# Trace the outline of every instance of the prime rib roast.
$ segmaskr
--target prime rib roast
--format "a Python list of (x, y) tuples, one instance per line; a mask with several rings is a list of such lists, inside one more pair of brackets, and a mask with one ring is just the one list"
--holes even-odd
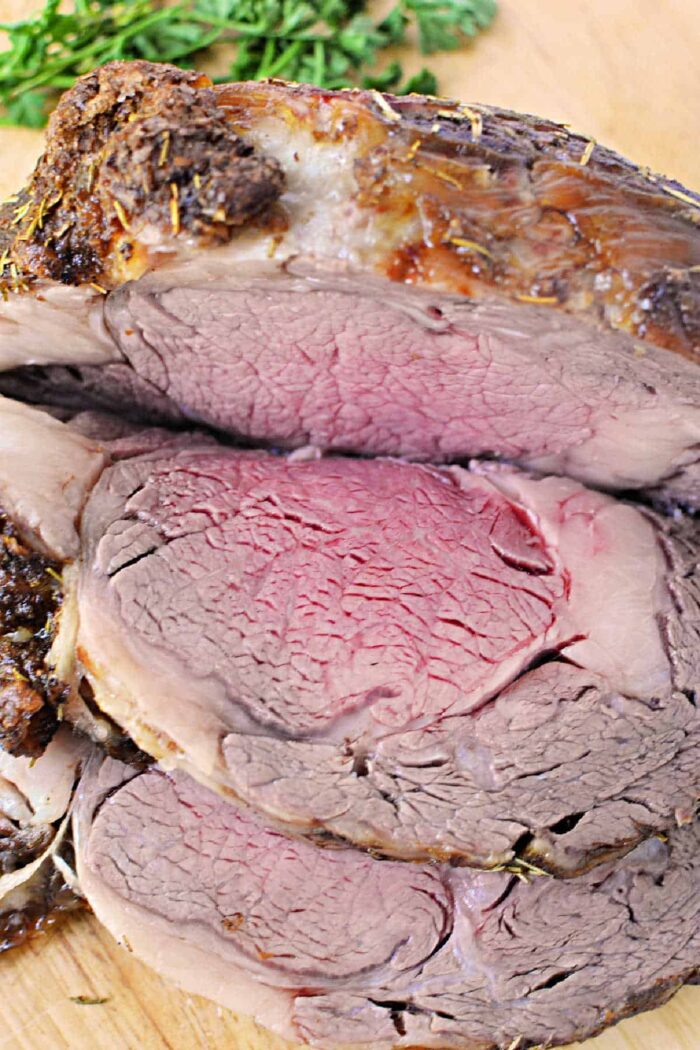
[[(199, 74), (141, 63), (115, 63), (83, 78), (58, 104), (35, 175), (0, 214), (0, 723), (9, 866), (22, 893), (0, 891), (7, 928), (28, 929), (81, 893), (114, 935), (171, 978), (284, 1034), (320, 1046), (519, 1048), (566, 1043), (667, 998), (700, 968), (700, 844), (694, 816), (700, 795), (700, 532), (700, 198), (547, 120), (442, 100), (329, 91), (275, 82), (213, 86)], [(34, 804), (29, 778), (43, 767), (61, 780), (52, 808)], [(65, 819), (78, 777), (73, 823), (77, 878)]]

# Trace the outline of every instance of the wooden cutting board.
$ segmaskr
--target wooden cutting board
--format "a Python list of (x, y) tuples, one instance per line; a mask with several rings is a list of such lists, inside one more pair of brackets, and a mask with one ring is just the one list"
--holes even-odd
[[(501, 0), (499, 22), (472, 48), (432, 60), (445, 94), (507, 106), (556, 118), (621, 151), (635, 161), (700, 189), (700, 0)], [(207, 1002), (176, 991), (119, 948), (89, 915), (81, 915), (20, 951), (1, 958), (0, 1050), (197, 1050), (282, 1050), (291, 1046)], [(686, 989), (662, 1010), (628, 1021), (585, 1045), (587, 1050), (700, 1050), (700, 989)], [(0, 128), (0, 196), (15, 190), (29, 171), (41, 146), (40, 134)], [(0, 0), (0, 21), (20, 17), (37, 5), (19, 0)], [(102, 1005), (78, 1005), (71, 997), (107, 998)], [(421, 61), (411, 57), (407, 64), (415, 68)]]

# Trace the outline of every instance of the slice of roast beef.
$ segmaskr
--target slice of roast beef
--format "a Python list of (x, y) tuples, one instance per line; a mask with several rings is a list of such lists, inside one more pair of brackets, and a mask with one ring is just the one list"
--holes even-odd
[(535, 480), (505, 467), (478, 472), (384, 460), (288, 457), (195, 445), (148, 453), (105, 469), (83, 513), (77, 654), (98, 706), (124, 727), (142, 749), (259, 808), (289, 830), (341, 837), (401, 858), (448, 857), (483, 866), (507, 863), (518, 853), (551, 870), (570, 875), (685, 818), (699, 794), (697, 682), (700, 620), (696, 527), (680, 521), (665, 523), (562, 478)]
[[(288, 831), (347, 839), (403, 859), (437, 857), (484, 866), (508, 863), (517, 855), (564, 875), (572, 875), (687, 817), (700, 793), (696, 689), (699, 628), (696, 534), (683, 518), (666, 522), (561, 478), (536, 480), (510, 468), (440, 468), (398, 461), (241, 452), (195, 436), (142, 431), (86, 414), (66, 424), (30, 408), (5, 403), (4, 441), (18, 443), (30, 420), (39, 456), (42, 430), (55, 458), (41, 462), (42, 493), (51, 493), (68, 470), (74, 502), (52, 503), (53, 523), (34, 513), (34, 535), (65, 534), (63, 553), (54, 563), (62, 601), (43, 660), (44, 673), (60, 683), (62, 712), (118, 755), (115, 722), (145, 751), (258, 808)], [(35, 484), (29, 446), (22, 471), (5, 485), (8, 509), (23, 507), (20, 523), (28, 521)], [(16, 643), (8, 652), (5, 676), (15, 690), (25, 685)], [(60, 713), (43, 695), (50, 729)], [(36, 638), (25, 626), (24, 647)], [(7, 687), (4, 712), (15, 694)]]
[(333, 92), (272, 82), (213, 87), (200, 75), (143, 63), (115, 64), (84, 77), (64, 98), (52, 119), (46, 151), (29, 185), (4, 212), (4, 302), (0, 303), (0, 365), (11, 370), (3, 389), (25, 397), (115, 407), (160, 421), (197, 420), (258, 444), (399, 455), (435, 462), (490, 455), (617, 489), (647, 488), (696, 506), (700, 501), (700, 201), (671, 180), (644, 173), (618, 156), (551, 122), (486, 107), (422, 98), (388, 99), (375, 92)]
[(82, 784), (74, 823), (80, 884), (96, 914), (121, 943), (181, 986), (248, 1015), (283, 1035), (321, 1047), (456, 1047), (483, 1050), (556, 1045), (590, 1036), (621, 1018), (664, 1001), (685, 981), (697, 975), (700, 959), (700, 826), (673, 832), (666, 842), (653, 837), (616, 864), (607, 864), (576, 880), (560, 881), (534, 875), (525, 881), (508, 872), (482, 873), (438, 865), (409, 865), (380, 860), (351, 849), (320, 850), (307, 843), (287, 839), (185, 776), (154, 769), (140, 776), (111, 761), (91, 769)]
[(81, 899), (74, 890), (75, 880), (71, 870), (72, 849), (67, 831), (68, 812), (81, 765), (88, 752), (87, 744), (64, 727), (58, 732), (39, 759), (16, 758), (0, 750), (0, 951), (19, 945), (29, 936), (45, 929), (62, 913), (78, 907)]

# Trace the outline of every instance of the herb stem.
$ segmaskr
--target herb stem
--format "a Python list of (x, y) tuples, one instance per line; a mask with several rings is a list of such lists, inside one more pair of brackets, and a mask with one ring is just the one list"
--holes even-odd
[(77, 49), (64, 57), (45, 66), (43, 73), (25, 81), (12, 92), (10, 97), (16, 97), (19, 92), (30, 91), (49, 82), (53, 82), (57, 74), (86, 58), (95, 58), (102, 54), (111, 52), (115, 46), (148, 28), (167, 19), (170, 13), (169, 9), (164, 9), (152, 16), (143, 20), (115, 37), (111, 41), (99, 39), (80, 49)]
[(323, 41), (319, 40), (314, 42), (314, 67), (313, 78), (315, 83), (322, 84), (324, 79), (326, 63), (325, 52), (325, 45)]
[(278, 57), (277, 59), (268, 66), (265, 76), (270, 77), (274, 77), (286, 67), (292, 59), (296, 58), (302, 50), (303, 46), (303, 42), (299, 40), (293, 40)]

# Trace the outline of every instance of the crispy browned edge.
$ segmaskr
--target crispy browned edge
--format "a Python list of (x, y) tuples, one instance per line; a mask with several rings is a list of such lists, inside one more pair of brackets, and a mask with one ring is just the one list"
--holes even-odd
[(303, 85), (270, 82), (219, 86), (216, 96), (242, 135), (265, 113), (312, 132), (314, 139), (354, 139), (356, 146), (357, 203), (371, 210), (387, 247), (378, 267), (392, 280), (432, 286), (476, 299), (489, 295), (575, 314), (700, 360), (700, 197), (676, 182), (639, 168), (612, 151), (551, 121), (498, 108), (416, 96), (398, 99), (373, 92), (334, 93)]
[(0, 211), (0, 249), (4, 294), (25, 290), (36, 277), (74, 284), (115, 285), (138, 264), (139, 243), (131, 228), (131, 218), (174, 234), (187, 233), (205, 243), (225, 243), (233, 231), (267, 208), (280, 194), (284, 179), (277, 162), (258, 156), (236, 133), (217, 107), (210, 80), (199, 73), (143, 62), (113, 62), (79, 79), (74, 87), (64, 94), (50, 120), (47, 144), (27, 187)]
[(5, 295), (26, 290), (38, 277), (108, 290), (145, 272), (149, 258), (139, 233), (148, 225), (173, 238), (183, 235), (204, 245), (226, 243), (244, 225), (257, 221), (267, 229), (285, 229), (284, 209), (276, 207), (286, 180), (276, 160), (258, 154), (246, 140), (246, 132), (265, 114), (307, 135), (298, 142), (349, 140), (355, 153), (356, 203), (385, 234), (372, 266), (393, 281), (429, 286), (475, 299), (489, 296), (574, 314), (700, 361), (700, 198), (676, 182), (642, 170), (611, 151), (551, 121), (496, 108), (417, 96), (399, 99), (373, 92), (337, 92), (273, 81), (213, 87), (201, 74), (143, 62), (112, 63), (83, 77), (62, 98), (49, 124), (47, 148), (26, 188), (0, 210), (0, 291)]
[(63, 598), (61, 566), (30, 547), (7, 516), (0, 511), (0, 747), (14, 755), (38, 756), (52, 737), (59, 721), (61, 705), (68, 696), (68, 688), (58, 681), (45, 662), (56, 633)]

